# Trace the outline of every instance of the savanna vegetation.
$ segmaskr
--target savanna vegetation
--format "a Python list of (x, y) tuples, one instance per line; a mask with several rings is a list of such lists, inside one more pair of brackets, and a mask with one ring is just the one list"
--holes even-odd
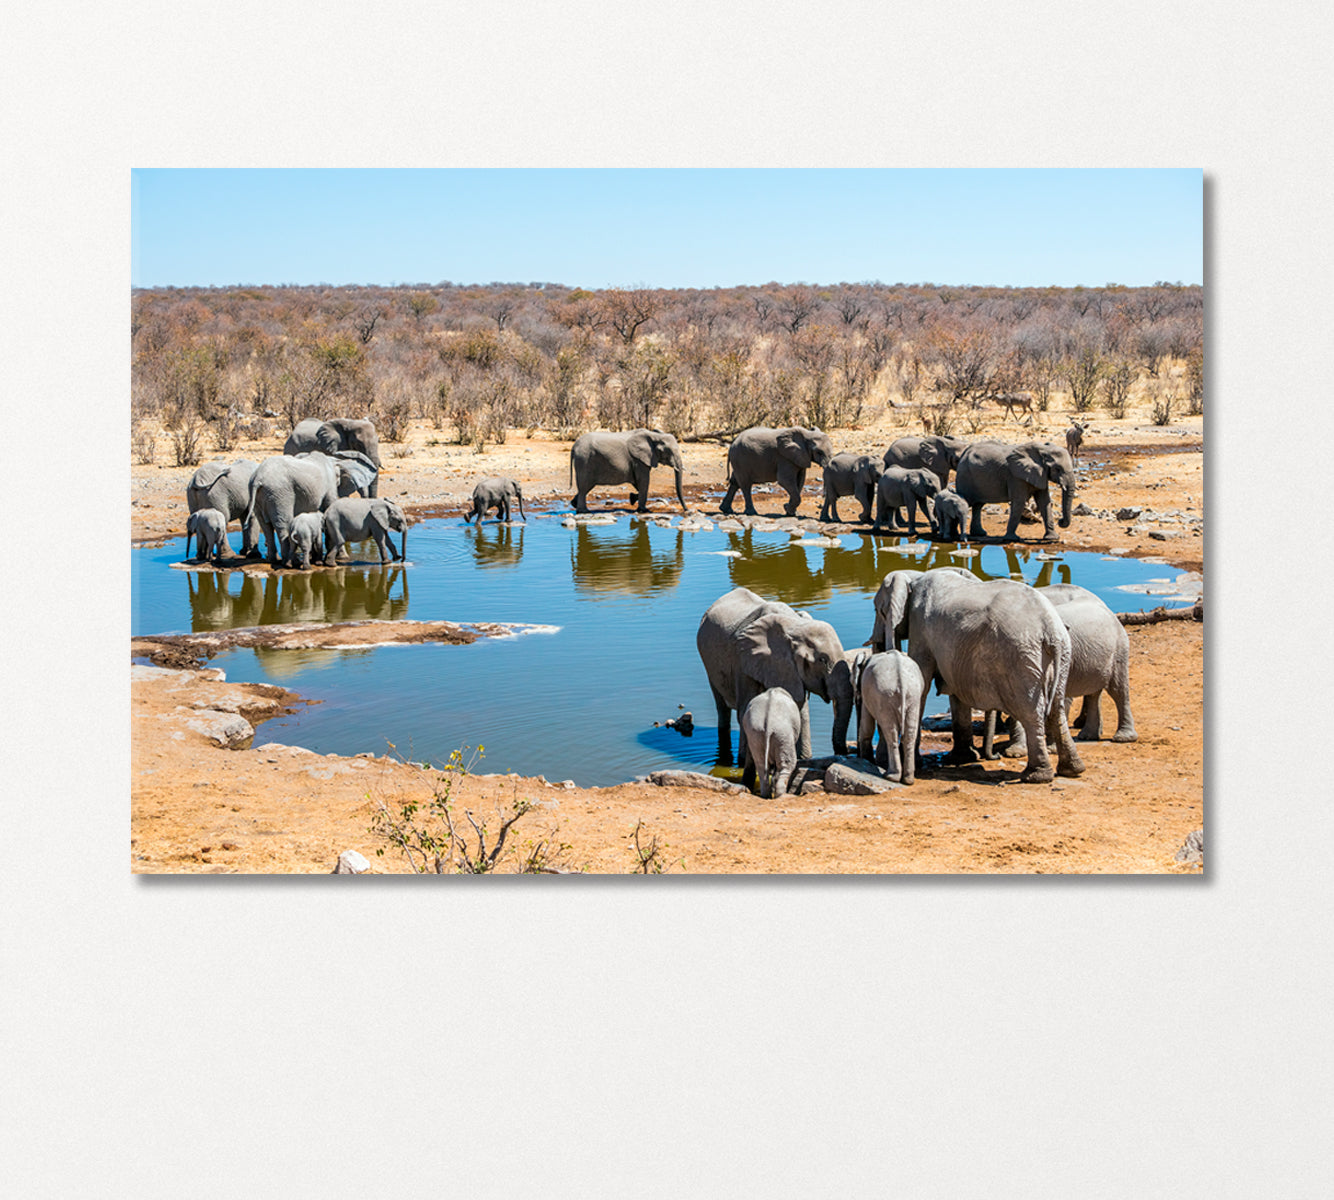
[(771, 284), (710, 290), (621, 288), (593, 291), (549, 283), (397, 286), (302, 286), (136, 289), (132, 296), (132, 408), (134, 455), (146, 464), (165, 452), (178, 467), (230, 451), (238, 439), (283, 434), (305, 416), (370, 416), (388, 444), (401, 438), (412, 420), (425, 421), (459, 444), (502, 443), (513, 429), (542, 429), (569, 439), (590, 428), (658, 427), (687, 440), (730, 435), (752, 424), (856, 427), (872, 403), (903, 411), (904, 421), (934, 432), (975, 433), (999, 396), (1029, 391), (1032, 406), (1123, 416), (1132, 399), (1151, 408), (1155, 422), (1203, 411), (1203, 289), (1161, 282), (1150, 287), (1036, 288), (951, 287), (873, 283), (821, 286)]

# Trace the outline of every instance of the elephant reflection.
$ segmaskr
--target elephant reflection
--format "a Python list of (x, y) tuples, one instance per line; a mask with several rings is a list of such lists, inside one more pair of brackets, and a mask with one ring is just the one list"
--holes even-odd
[(238, 594), (228, 590), (228, 574), (193, 572), (188, 574), (191, 627), (194, 632), (285, 623), (399, 619), (407, 615), (409, 600), (406, 572), (400, 566), (383, 569), (335, 569), (316, 573), (298, 572), (260, 576), (243, 573)]
[(484, 568), (517, 566), (523, 555), (523, 540), (526, 529), (501, 522), (486, 525), (479, 521), (476, 527), (469, 526), (468, 535), (472, 541), (477, 565)]
[(592, 528), (582, 525), (577, 528), (571, 550), (572, 573), (576, 589), (585, 592), (617, 592), (641, 595), (654, 594), (674, 588), (679, 584), (684, 565), (684, 534), (676, 529), (665, 533), (675, 540), (671, 551), (654, 551), (648, 525), (642, 522), (633, 526), (628, 536), (608, 527)]

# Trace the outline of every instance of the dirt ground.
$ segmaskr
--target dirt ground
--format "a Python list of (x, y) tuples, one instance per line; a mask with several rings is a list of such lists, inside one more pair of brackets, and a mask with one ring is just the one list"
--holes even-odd
[[(1131, 682), (1138, 743), (1079, 743), (1087, 772), (1049, 785), (1015, 784), (1022, 763), (996, 762), (934, 772), (910, 787), (868, 798), (818, 794), (766, 802), (756, 797), (641, 784), (581, 790), (513, 776), (469, 776), (455, 788), (455, 810), (471, 809), (479, 821), (522, 798), (537, 806), (511, 830), (509, 846), (520, 853), (546, 839), (566, 868), (622, 874), (636, 867), (633, 832), (640, 822), (640, 845), (658, 839), (659, 859), (671, 872), (762, 873), (1190, 873), (1173, 859), (1188, 834), (1203, 825), (1203, 624), (1174, 622), (1131, 627)], [(231, 711), (256, 722), (307, 699), (276, 688), (219, 682), (214, 671), (137, 671), (132, 686), (131, 867), (136, 872), (330, 872), (342, 850), (360, 850), (375, 872), (403, 872), (408, 866), (393, 849), (380, 856), (369, 828), (374, 804), (430, 795), (429, 783), (416, 769), (383, 758), (319, 756), (297, 747), (223, 749), (193, 726), (199, 709)], [(1120, 422), (1095, 413), (1085, 436), (1076, 516), (1057, 538), (1065, 548), (1126, 553), (1203, 574), (1203, 424), (1199, 416), (1156, 427), (1134, 411)], [(529, 507), (567, 504), (569, 442), (517, 431), (480, 455), (424, 423), (414, 425), (401, 445), (382, 445), (381, 493), (420, 517), (459, 511), (481, 475), (508, 474), (521, 480)], [(184, 534), (186, 483), (194, 468), (132, 465), (131, 536), (135, 542)], [(725, 448), (716, 443), (684, 444), (687, 502), (708, 512), (718, 501), (702, 494), (723, 486)], [(894, 438), (922, 430), (905, 410), (875, 411), (863, 429), (834, 431), (835, 449), (881, 453)], [(997, 418), (960, 436), (1063, 441), (1068, 413), (1039, 414), (1032, 429)], [(224, 457), (258, 459), (281, 451), (281, 436), (242, 445)], [(653, 477), (653, 494), (675, 503), (669, 471)], [(760, 513), (780, 513), (782, 496), (756, 496)], [(815, 518), (821, 501), (814, 491), (804, 497), (799, 516)], [(1002, 530), (1005, 510), (995, 506), (984, 514), (988, 530)], [(626, 491), (612, 490), (605, 499), (623, 508)], [(1020, 535), (1036, 538), (1041, 526), (1024, 525)]]

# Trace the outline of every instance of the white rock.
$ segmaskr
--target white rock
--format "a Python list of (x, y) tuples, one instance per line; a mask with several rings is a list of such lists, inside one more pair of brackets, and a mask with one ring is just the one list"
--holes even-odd
[(332, 873), (338, 875), (367, 873), (370, 867), (369, 861), (361, 854), (354, 850), (346, 850), (341, 853)]

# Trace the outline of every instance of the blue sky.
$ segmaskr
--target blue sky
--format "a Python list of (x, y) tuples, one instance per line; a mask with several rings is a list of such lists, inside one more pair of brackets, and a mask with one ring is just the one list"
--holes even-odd
[(594, 288), (640, 284), (652, 287), (708, 287), (767, 283), (862, 281), (1023, 286), (1203, 281), (1203, 174), (1197, 169), (401, 169), (142, 169), (132, 171), (132, 286), (542, 281)]

